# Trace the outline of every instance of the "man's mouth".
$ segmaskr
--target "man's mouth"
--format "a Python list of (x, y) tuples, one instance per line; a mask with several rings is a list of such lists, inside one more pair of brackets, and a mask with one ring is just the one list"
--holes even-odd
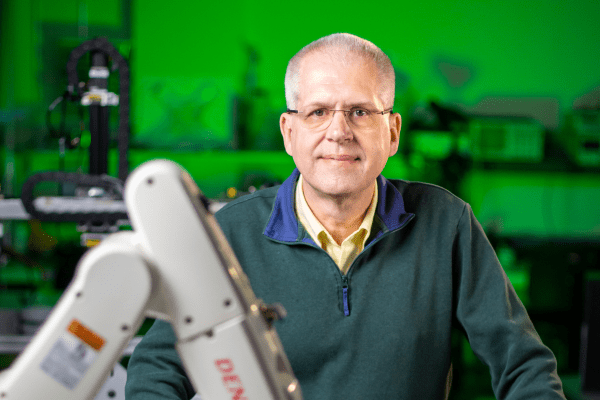
[(328, 156), (324, 156), (321, 158), (336, 161), (359, 161), (360, 159), (359, 157), (350, 155), (326, 155)]

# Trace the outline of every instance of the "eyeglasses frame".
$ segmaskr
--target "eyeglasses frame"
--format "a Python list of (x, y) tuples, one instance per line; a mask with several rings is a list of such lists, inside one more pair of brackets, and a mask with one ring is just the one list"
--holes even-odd
[[(348, 116), (353, 110), (333, 109), (326, 109), (325, 107), (326, 110), (334, 112), (333, 113), (328, 126), (322, 129), (327, 129), (330, 125), (333, 120), (333, 119), (335, 112), (339, 111), (344, 113), (344, 118), (347, 118)], [(367, 111), (372, 112), (370, 113), (375, 114), (384, 115), (388, 113), (393, 114), (393, 107), (382, 111), (372, 111), (367, 109)], [(290, 109), (286, 109), (286, 112), (292, 114), (303, 114), (306, 113), (298, 110)]]

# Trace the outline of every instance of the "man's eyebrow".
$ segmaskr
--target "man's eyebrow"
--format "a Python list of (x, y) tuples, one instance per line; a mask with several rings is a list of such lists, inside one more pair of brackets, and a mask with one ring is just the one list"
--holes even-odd
[[(376, 108), (375, 104), (369, 101), (363, 101), (365, 102), (348, 103), (343, 106), (344, 109), (364, 108), (371, 109)], [(333, 109), (336, 108), (329, 103), (319, 101), (308, 103), (308, 104), (303, 107), (308, 108), (326, 108)]]
[(330, 103), (321, 102), (317, 101), (318, 102), (313, 102), (309, 103), (303, 107), (310, 108), (332, 108)]
[(376, 105), (373, 103), (368, 101), (366, 102), (351, 103), (346, 107), (351, 109), (354, 108), (364, 108), (371, 109), (376, 108)]

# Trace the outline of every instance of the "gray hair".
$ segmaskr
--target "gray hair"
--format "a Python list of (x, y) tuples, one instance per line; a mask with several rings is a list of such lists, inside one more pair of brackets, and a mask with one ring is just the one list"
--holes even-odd
[(389, 58), (383, 51), (371, 42), (354, 35), (346, 33), (336, 33), (321, 38), (308, 44), (292, 57), (287, 66), (284, 83), (285, 87), (285, 96), (288, 109), (294, 109), (299, 96), (300, 67), (302, 61), (306, 55), (319, 50), (327, 53), (333, 51), (338, 59), (343, 61), (348, 60), (348, 55), (359, 56), (366, 60), (374, 62), (378, 72), (378, 76), (380, 84), (380, 94), (386, 108), (392, 107), (395, 93), (395, 75), (393, 67)]

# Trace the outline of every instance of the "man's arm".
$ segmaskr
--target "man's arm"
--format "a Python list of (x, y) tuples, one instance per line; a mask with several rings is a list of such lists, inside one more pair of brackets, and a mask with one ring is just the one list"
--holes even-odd
[(541, 341), (524, 307), (513, 289), (480, 225), (474, 216), (470, 207), (466, 205), (458, 225), (454, 245), (454, 264), (456, 315), (459, 323), (464, 330), (474, 352), (490, 369), (493, 389), (497, 399), (564, 399), (561, 382), (556, 371), (556, 361), (553, 354)]
[(175, 349), (176, 336), (170, 324), (161, 320), (156, 320), (141, 342), (136, 347), (127, 366), (126, 400), (188, 400), (194, 396), (195, 391), (187, 377), (179, 357)]

